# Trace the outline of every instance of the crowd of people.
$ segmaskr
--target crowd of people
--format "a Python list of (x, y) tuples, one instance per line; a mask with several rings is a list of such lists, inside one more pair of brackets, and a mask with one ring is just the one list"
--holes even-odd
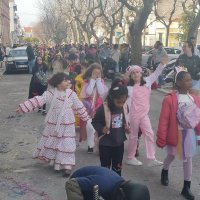
[[(94, 146), (98, 147), (101, 166), (112, 170), (116, 175), (110, 174), (110, 176), (119, 181), (108, 186), (114, 190), (118, 184), (118, 191), (124, 190), (125, 196), (118, 199), (136, 200), (150, 200), (148, 189), (140, 190), (141, 198), (136, 196), (136, 192), (129, 196), (123, 180), (121, 179), (124, 153), (124, 143), (128, 138), (128, 146), (126, 164), (139, 166), (143, 164), (138, 158), (138, 148), (139, 142), (138, 138), (142, 135), (144, 139), (148, 166), (163, 166), (161, 174), (161, 184), (167, 186), (169, 182), (168, 177), (168, 171), (171, 163), (178, 153), (183, 161), (184, 181), (183, 189), (181, 193), (187, 200), (194, 200), (195, 198), (190, 189), (192, 173), (192, 158), (196, 152), (197, 146), (200, 142), (199, 138), (200, 132), (199, 124), (200, 120), (200, 102), (193, 89), (197, 89), (196, 85), (200, 78), (200, 63), (194, 53), (184, 55), (194, 47), (188, 42), (184, 42), (183, 53), (177, 61), (181, 67), (186, 56), (196, 59), (194, 68), (190, 62), (184, 62), (184, 68), (180, 68), (175, 77), (176, 90), (164, 98), (158, 127), (156, 143), (154, 139), (154, 134), (149, 117), (151, 88), (153, 83), (158, 79), (168, 62), (168, 55), (159, 48), (160, 53), (159, 62), (157, 57), (152, 58), (158, 65), (150, 75), (145, 78), (141, 67), (135, 65), (129, 66), (129, 45), (124, 45), (123, 50), (119, 51), (119, 46), (114, 44), (112, 49), (106, 42), (99, 49), (94, 45), (81, 45), (77, 46), (71, 45), (57, 46), (53, 48), (45, 48), (38, 50), (37, 57), (33, 57), (34, 51), (30, 44), (27, 48), (30, 65), (30, 70), (32, 74), (29, 93), (29, 99), (19, 105), (17, 113), (25, 113), (33, 111), (37, 108), (39, 112), (46, 116), (45, 121), (46, 127), (34, 153), (34, 157), (48, 162), (57, 171), (64, 171), (64, 176), (70, 176), (75, 165), (76, 137), (76, 126), (80, 127), (80, 142), (87, 140), (88, 146), (87, 153), (94, 153)], [(91, 185), (99, 184), (101, 196), (106, 199), (116, 199), (116, 194), (110, 198), (111, 191), (104, 189), (102, 173), (111, 173), (103, 170), (89, 167), (72, 175), (70, 180), (66, 184), (68, 196), (72, 199), (91, 199)], [(116, 72), (126, 72), (111, 82), (111, 87), (107, 88), (104, 77), (103, 63), (108, 58), (112, 58), (116, 64)], [(156, 159), (155, 143), (159, 148), (166, 148), (167, 154), (164, 163)], [(50, 69), (53, 73), (50, 78), (47, 73)], [(50, 104), (48, 112), (46, 112), (46, 103)], [(97, 180), (92, 180), (92, 176), (98, 176)], [(133, 190), (137, 186), (133, 185), (129, 189)]]

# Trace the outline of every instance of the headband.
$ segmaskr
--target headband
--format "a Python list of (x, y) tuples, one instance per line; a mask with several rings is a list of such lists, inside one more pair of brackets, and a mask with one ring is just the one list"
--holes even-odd
[(137, 71), (141, 73), (142, 73), (142, 68), (141, 67), (136, 65), (131, 65), (133, 66), (129, 66), (126, 71), (129, 75), (130, 74), (133, 72)]
[(183, 72), (188, 72), (187, 68), (178, 66), (179, 67), (175, 67), (176, 72), (175, 79), (175, 84), (177, 81), (177, 77), (180, 72), (185, 71)]

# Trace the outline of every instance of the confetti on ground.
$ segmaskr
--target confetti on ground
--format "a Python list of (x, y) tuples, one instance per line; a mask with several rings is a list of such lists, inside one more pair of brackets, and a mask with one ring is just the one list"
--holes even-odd
[[(48, 194), (47, 194), (43, 191), (38, 190), (34, 188), (30, 185), (26, 183), (17, 181), (15, 178), (7, 177), (3, 177), (5, 178), (0, 179), (0, 191), (3, 191), (7, 193), (9, 197), (14, 198), (22, 197), (26, 197), (30, 200), (52, 200), (54, 199), (50, 198)], [(39, 198), (41, 199), (38, 199)]]

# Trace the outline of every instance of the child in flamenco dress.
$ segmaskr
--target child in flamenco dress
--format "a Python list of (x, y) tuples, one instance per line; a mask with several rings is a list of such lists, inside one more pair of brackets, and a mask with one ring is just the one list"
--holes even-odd
[[(190, 189), (192, 174), (192, 158), (196, 152), (197, 144), (200, 144), (200, 101), (198, 97), (189, 93), (192, 88), (192, 81), (191, 77), (189, 73), (185, 71), (180, 71), (176, 77), (176, 85), (178, 90), (173, 92), (165, 97), (163, 101), (162, 106), (159, 122), (157, 134), (157, 142), (158, 147), (163, 148), (165, 147), (167, 155), (165, 159), (161, 175), (161, 184), (167, 187), (169, 182), (168, 177), (168, 170), (177, 153), (182, 158), (183, 162), (184, 181), (184, 185), (181, 193), (186, 199), (190, 200), (194, 200), (195, 198)], [(185, 120), (189, 112), (190, 114), (189, 120)]]
[(56, 171), (61, 170), (65, 170), (65, 175), (69, 175), (72, 169), (75, 164), (75, 157), (76, 143), (75, 139), (76, 135), (75, 130), (75, 121), (74, 112), (76, 112), (83, 121), (88, 121), (88, 115), (85, 108), (82, 103), (78, 98), (75, 92), (68, 88), (70, 87), (69, 77), (64, 73), (57, 73), (50, 79), (49, 84), (54, 88), (45, 92), (41, 96), (37, 96), (24, 102), (20, 104), (17, 110), (18, 113), (25, 113), (30, 112), (46, 103), (50, 103), (50, 108), (46, 117), (45, 122), (45, 128), (42, 137), (37, 146), (37, 148), (34, 154), (34, 158), (42, 159), (48, 162), (53, 166)]

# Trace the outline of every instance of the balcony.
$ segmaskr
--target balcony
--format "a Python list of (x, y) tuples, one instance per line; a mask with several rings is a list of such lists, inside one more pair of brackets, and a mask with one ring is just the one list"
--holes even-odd
[(13, 7), (15, 13), (17, 10), (17, 4), (14, 4)]

